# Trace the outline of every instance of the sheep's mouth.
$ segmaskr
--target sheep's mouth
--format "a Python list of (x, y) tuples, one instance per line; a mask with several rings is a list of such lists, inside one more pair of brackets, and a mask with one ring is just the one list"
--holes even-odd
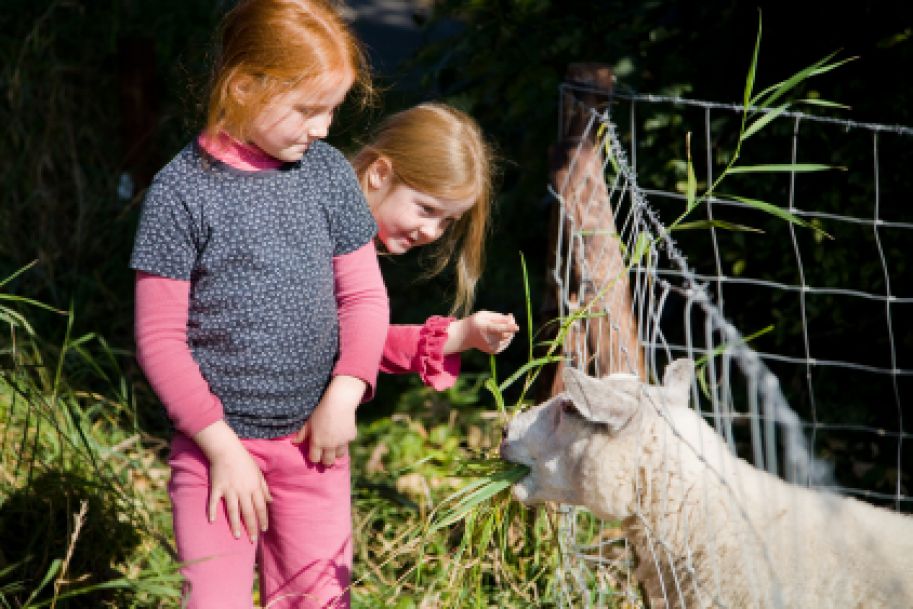
[(534, 488), (532, 473), (528, 473), (513, 484), (511, 488), (511, 492), (514, 498), (524, 504), (529, 504)]
[(531, 465), (504, 457), (504, 460), (513, 466), (502, 473), (503, 479), (511, 484), (512, 493), (519, 501), (524, 502), (529, 495), (532, 489), (532, 470)]

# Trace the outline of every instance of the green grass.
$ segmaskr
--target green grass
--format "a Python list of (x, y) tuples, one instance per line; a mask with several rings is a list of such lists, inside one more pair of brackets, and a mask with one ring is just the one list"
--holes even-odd
[[(0, 607), (68, 607), (91, 606), (146, 607), (164, 606), (162, 599), (175, 597), (177, 586), (170, 539), (166, 485), (168, 475), (161, 459), (164, 442), (138, 428), (134, 395), (116, 366), (119, 358), (97, 335), (70, 336), (73, 314), (59, 316), (66, 335), (62, 345), (45, 345), (27, 323), (28, 313), (4, 304), (0, 300), (4, 335), (0, 342), (0, 580)], [(86, 380), (85, 387), (72, 386), (68, 380), (71, 376)]]
[[(485, 493), (488, 479), (516, 468), (497, 459), (495, 452), (499, 443), (502, 415), (476, 402), (451, 410), (452, 399), (465, 402), (478, 396), (479, 382), (463, 378), (454, 389), (441, 395), (419, 386), (406, 393), (393, 416), (364, 425), (352, 450), (356, 495), (356, 557), (353, 602), (355, 607), (376, 607), (395, 597), (399, 607), (429, 607), (548, 606), (541, 601), (551, 593), (549, 575), (558, 557), (553, 525), (546, 511), (528, 510), (507, 498), (504, 485), (496, 492)], [(465, 497), (475, 497), (469, 505), (458, 500)]]
[[(73, 335), (74, 312), (55, 311), (4, 292), (0, 281), (0, 516), (0, 608), (179, 607), (180, 580), (174, 555), (167, 491), (167, 433), (149, 424), (162, 409), (142, 382), (133, 387), (122, 370), (133, 354), (112, 349), (98, 334)], [(371, 405), (366, 405), (352, 453), (356, 560), (352, 592), (354, 607), (388, 606), (393, 598), (397, 607), (557, 607), (562, 554), (557, 539), (557, 514), (547, 509), (527, 509), (509, 498), (508, 486), (526, 473), (525, 468), (500, 461), (497, 451), (507, 412), (496, 407), (494, 397), (485, 391), (488, 374), (465, 374), (448, 392), (436, 393), (415, 380), (395, 398), (391, 415), (369, 420)], [(59, 326), (60, 344), (48, 344), (33, 328)], [(533, 370), (528, 368), (493, 386), (500, 391)], [(30, 323), (38, 315), (51, 318)]]

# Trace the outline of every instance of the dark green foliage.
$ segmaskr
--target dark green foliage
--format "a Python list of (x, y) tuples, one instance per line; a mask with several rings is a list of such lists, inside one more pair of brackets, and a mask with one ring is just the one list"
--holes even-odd
[(104, 332), (116, 345), (128, 344), (131, 333), (131, 274), (126, 267), (134, 229), (139, 195), (119, 198), (117, 192), (121, 174), (129, 173), (141, 191), (157, 168), (177, 150), (175, 142), (186, 138), (194, 109), (187, 101), (188, 75), (197, 85), (206, 75), (200, 64), (216, 14), (213, 2), (102, 2), (61, 1), (31, 2), (17, 0), (5, 3), (0, 20), (0, 118), (6, 135), (0, 142), (0, 241), (0, 275), (5, 276), (36, 258), (40, 263), (13, 287), (63, 309), (74, 303), (84, 327)]
[[(161, 478), (163, 445), (142, 434), (140, 445), (126, 442), (132, 435), (166, 430), (161, 408), (132, 367), (132, 274), (127, 267), (137, 213), (147, 181), (198, 130), (216, 21), (230, 1), (6, 0), (0, 13), (0, 252), (0, 279), (36, 259), (39, 264), (3, 289), (77, 312), (75, 336), (97, 330), (114, 348), (93, 365), (108, 371), (107, 358), (118, 357), (127, 374), (99, 375), (77, 352), (66, 353), (60, 366), (71, 385), (48, 410), (67, 417), (63, 402), (84, 404), (77, 428), (93, 433), (92, 451), (76, 451), (80, 469), (55, 465), (36, 472), (28, 487), (19, 479), (4, 486), (0, 511), (1, 570), (31, 556), (0, 580), (32, 584), (46, 573), (49, 559), (61, 558), (80, 499), (88, 501), (88, 519), (75, 549), (69, 576), (114, 577), (110, 567), (136, 548), (129, 522), (155, 550), (140, 549), (139, 567), (167, 573), (167, 503)], [(541, 295), (546, 245), (546, 157), (557, 131), (557, 88), (570, 62), (593, 61), (614, 65), (620, 87), (725, 102), (739, 102), (758, 22), (757, 4), (734, 2), (539, 0), (441, 0), (430, 28), (448, 20), (458, 36), (426, 46), (412, 67), (424, 75), (420, 90), (388, 90), (383, 113), (429, 98), (444, 98), (475, 115), (503, 157), (496, 219), (478, 306), (525, 315), (518, 251), (527, 255), (533, 299)], [(859, 59), (800, 90), (853, 106), (844, 116), (862, 121), (913, 125), (913, 16), (910, 2), (862, 2), (843, 10), (819, 1), (796, 3), (760, 2), (765, 28), (757, 81), (764, 87), (833, 52)], [(496, 423), (472, 409), (457, 421), (442, 414), (440, 401), (414, 389), (397, 405), (402, 386), (384, 378), (378, 400), (363, 411), (362, 445), (353, 449), (357, 464), (367, 462), (375, 445), (386, 442), (391, 451), (385, 474), (356, 472), (356, 485), (365, 531), (385, 542), (357, 548), (367, 558), (385, 557), (403, 533), (393, 525), (421, 526), (419, 500), (395, 490), (396, 475), (408, 465), (433, 480), (453, 471), (454, 460), (471, 453), (464, 440), (473, 425), (497, 437)], [(818, 368), (809, 382), (799, 369), (775, 369), (803, 417), (827, 419), (890, 429), (898, 422), (893, 386), (882, 377), (874, 396), (871, 376)], [(864, 355), (880, 366), (889, 365), (883, 306), (831, 296), (809, 297), (810, 339), (816, 358), (847, 359)], [(822, 247), (811, 231), (797, 231), (809, 284), (850, 286), (874, 293), (886, 289), (873, 233), (826, 226), (836, 239)], [(867, 488), (891, 494), (897, 464), (910, 473), (910, 449), (898, 458), (896, 437), (863, 438), (850, 431), (818, 434), (815, 448), (836, 461), (838, 475)], [(798, 284), (792, 250), (766, 236), (783, 230), (783, 221), (727, 211), (727, 219), (767, 229), (765, 235), (730, 233), (721, 241), (724, 271), (734, 276), (764, 276), (789, 284)], [(758, 350), (802, 354), (797, 294), (773, 291), (768, 301), (736, 288), (727, 294), (726, 310), (745, 334), (775, 323), (776, 329), (753, 343)], [(640, 131), (639, 178), (643, 184), (671, 190), (683, 178), (684, 132), (698, 122), (669, 108), (655, 111), (650, 130)], [(418, 255), (384, 261), (395, 321), (414, 322), (449, 309), (449, 277), (422, 284), (415, 281)], [(913, 192), (909, 138), (882, 137), (882, 218), (908, 219), (908, 197)], [(796, 198), (804, 202), (820, 193), (819, 179), (840, 181), (839, 194), (815, 199), (816, 210), (864, 215), (872, 200), (865, 172), (803, 177)], [(14, 443), (40, 434), (52, 447), (60, 434), (7, 396), (3, 434), (6, 471), (51, 456), (29, 453)], [(807, 134), (805, 161), (866, 168), (865, 147), (848, 146), (842, 132), (822, 130)], [(395, 591), (405, 607), (422, 592), (393, 584), (416, 560), (406, 552), (372, 581), (364, 560), (361, 606), (374, 606)], [(520, 546), (508, 546), (504, 554), (524, 557), (522, 576), (532, 579), (548, 571), (554, 553), (532, 542), (547, 535), (530, 512)], [(53, 377), (64, 325), (55, 313), (37, 313), (31, 318), (49, 364), (33, 365), (36, 376)], [(910, 297), (909, 244), (884, 234), (882, 247), (895, 264), (893, 293)], [(896, 306), (893, 314), (899, 368), (913, 368), (913, 329), (909, 305)], [(334, 127), (333, 143), (349, 150), (373, 117), (345, 110)], [(732, 191), (782, 204), (782, 182), (745, 177), (731, 183)], [(151, 480), (152, 491), (136, 489), (143, 512), (124, 519), (111, 489), (132, 489), (137, 471)], [(705, 233), (675, 235), (698, 270), (713, 270)], [(760, 138), (745, 150), (746, 162), (783, 162), (786, 151)], [(526, 360), (520, 339), (498, 363), (505, 378)], [(176, 582), (150, 591), (145, 606), (175, 604)], [(83, 460), (110, 445), (126, 446), (124, 455), (107, 455), (90, 476)], [(425, 554), (449, 555), (458, 546), (460, 530), (448, 538), (436, 538)], [(136, 190), (127, 200), (117, 197), (120, 175), (132, 174)], [(36, 381), (24, 403), (44, 404), (49, 388)], [(487, 572), (479, 579), (495, 594), (510, 596), (497, 576)], [(734, 143), (723, 137), (713, 151), (714, 162), (723, 164)], [(10, 341), (4, 325), (2, 373), (11, 379)], [(468, 356), (463, 370), (487, 370), (485, 357)], [(83, 606), (100, 606), (112, 597), (100, 592)], [(478, 386), (470, 399), (451, 392), (446, 400), (478, 402)], [(699, 176), (706, 155), (694, 149)], [(671, 221), (682, 208), (659, 209)], [(897, 390), (908, 402), (912, 389), (908, 383)], [(95, 390), (116, 400), (96, 399)], [(409, 418), (382, 419), (393, 412)]]
[[(515, 259), (517, 250), (525, 252), (534, 282), (544, 275), (546, 149), (557, 137), (557, 87), (569, 63), (588, 60), (614, 66), (618, 90), (687, 97), (725, 103), (740, 103), (760, 19), (764, 26), (755, 87), (756, 92), (829, 55), (858, 58), (797, 88), (791, 98), (825, 98), (851, 107), (843, 110), (798, 105), (797, 110), (865, 122), (913, 126), (913, 90), (906, 75), (913, 72), (913, 7), (904, 2), (862, 2), (840, 11), (825, 3), (731, 2), (512, 1), (484, 0), (470, 3), (447, 1), (438, 4), (437, 17), (462, 23), (459, 35), (427, 48), (418, 59), (426, 69), (425, 86), (472, 113), (498, 145), (505, 160), (496, 232), (489, 260), (500, 261), (486, 276), (481, 302), (521, 312), (514, 267), (499, 263)], [(817, 365), (807, 379), (805, 366), (772, 364), (790, 401), (805, 420), (821, 423), (867, 425), (888, 431), (888, 438), (846, 440), (847, 433), (816, 433), (815, 450), (837, 459), (840, 482), (890, 493), (899, 467), (908, 486), (913, 452), (899, 449), (896, 434), (902, 414), (896, 404), (908, 402), (913, 388), (907, 376), (894, 382), (890, 376)], [(871, 226), (814, 221), (835, 238), (831, 240), (752, 210), (715, 207), (714, 218), (760, 228), (764, 233), (717, 231), (724, 275), (757, 278), (794, 286), (803, 284), (790, 234), (795, 233), (807, 285), (857, 290), (878, 295), (887, 290), (878, 242)], [(892, 304), (893, 348), (883, 302), (842, 296), (809, 294), (804, 301), (811, 357), (890, 368), (892, 347), (898, 368), (913, 368), (913, 306)], [(829, 164), (846, 170), (798, 176), (793, 197), (798, 208), (862, 218), (875, 217), (871, 133), (805, 123), (800, 130), (797, 162)], [(706, 188), (707, 162), (702, 110), (677, 105), (638, 105), (637, 179), (643, 187), (683, 192), (686, 132), (693, 131), (692, 153), (698, 178)], [(773, 323), (775, 330), (752, 343), (757, 350), (806, 358), (800, 292), (726, 285), (725, 313), (745, 335)], [(910, 221), (908, 196), (913, 189), (911, 137), (879, 135), (879, 215), (884, 221)], [(746, 142), (739, 164), (789, 163), (792, 121), (778, 121)], [(720, 194), (738, 194), (786, 207), (790, 193), (787, 174), (728, 177)], [(893, 295), (910, 298), (911, 273), (903, 242), (910, 230), (879, 230)], [(714, 112), (711, 156), (717, 175), (737, 146), (738, 115)], [(699, 273), (716, 274), (712, 245), (706, 229), (676, 232), (678, 245)], [(845, 463), (856, 448), (879, 465), (865, 468), (865, 482)], [(681, 201), (650, 200), (666, 224), (682, 212)], [(625, 133), (631, 104), (615, 99), (611, 111)], [(682, 315), (673, 298), (663, 324), (672, 334)], [(707, 219), (703, 211), (695, 210), (696, 219)]]
[[(27, 486), (7, 496), (0, 507), (0, 545), (6, 565), (19, 564), (17, 568), (6, 574), (6, 582), (0, 579), (0, 584), (14, 581), (21, 582), (27, 590), (35, 589), (48, 571), (52, 561), (65, 556), (74, 530), (74, 514), (79, 513), (82, 501), (87, 505), (86, 519), (79, 533), (68, 568), (70, 579), (81, 578), (82, 586), (100, 583), (120, 575), (110, 567), (125, 560), (140, 543), (139, 532), (110, 508), (116, 500), (109, 492), (90, 479), (79, 474), (59, 471), (50, 471), (34, 477)], [(101, 590), (80, 597), (75, 604), (62, 601), (57, 607), (97, 607), (115, 598), (115, 590)], [(54, 589), (50, 585), (34, 601), (50, 599)]]
[[(569, 63), (587, 61), (613, 65), (619, 90), (685, 96), (727, 103), (739, 103), (758, 27), (760, 8), (764, 29), (757, 79), (757, 90), (788, 77), (798, 70), (834, 52), (859, 59), (802, 86), (793, 97), (822, 97), (852, 106), (850, 113), (809, 107), (809, 111), (874, 122), (913, 124), (911, 89), (902, 74), (913, 71), (913, 13), (905, 2), (857, 4), (843, 12), (821, 2), (795, 4), (712, 2), (533, 1), (482, 0), (470, 3), (448, 0), (438, 3), (428, 31), (440, 31), (446, 23), (455, 36), (436, 40), (421, 51), (411, 65), (424, 79), (414, 99), (441, 97), (473, 114), (499, 150), (503, 163), (488, 267), (480, 288), (479, 306), (522, 313), (523, 305), (517, 277), (518, 251), (527, 254), (534, 300), (541, 297), (547, 248), (547, 149), (557, 139), (558, 87)], [(683, 179), (685, 131), (702, 128), (699, 115), (689, 119), (683, 107), (642, 107), (644, 128), (639, 131), (638, 178), (643, 186), (672, 190)], [(755, 274), (796, 268), (788, 249), (757, 235), (732, 234), (723, 251), (728, 273), (735, 267)], [(414, 266), (399, 260), (385, 268), (390, 281), (394, 318), (414, 321), (446, 305), (447, 290), (421, 290), (423, 298), (415, 299)], [(824, 258), (832, 275), (824, 280), (836, 286), (845, 272), (863, 273), (854, 280), (877, 292), (880, 265), (872, 255), (857, 259), (853, 248), (838, 246), (813, 255)], [(854, 160), (832, 149), (839, 133), (814, 133), (801, 161), (847, 165)], [(785, 177), (761, 181), (755, 176), (740, 176), (727, 186), (728, 191), (759, 198), (773, 194), (764, 184), (781, 185), (770, 202), (785, 206), (782, 190)], [(757, 135), (746, 149), (744, 163), (786, 162), (788, 151), (772, 136), (764, 143)], [(895, 181), (887, 189), (898, 192), (911, 192), (909, 172), (901, 170), (908, 151), (881, 155)], [(714, 145), (714, 162), (724, 164), (734, 147), (739, 125), (734, 120)], [(813, 205), (818, 210), (849, 214), (854, 203), (841, 196)], [(815, 179), (856, 180), (861, 168), (835, 178), (832, 174), (804, 179), (799, 186), (806, 192), (816, 192)], [(524, 354), (514, 347), (503, 356), (508, 366), (521, 366)], [(758, 214), (735, 214), (725, 219), (755, 225)], [(704, 252), (684, 250), (698, 267), (707, 259)], [(856, 190), (855, 198), (865, 204), (871, 202), (871, 192)], [(881, 209), (884, 218), (891, 216), (891, 205), (903, 205), (901, 196)], [(705, 153), (695, 149), (697, 172), (701, 176)], [(746, 270), (746, 251), (760, 255)], [(672, 222), (677, 210), (666, 208), (663, 218)], [(615, 110), (623, 122), (628, 107), (622, 104)], [(748, 318), (748, 328), (765, 326)], [(433, 285), (446, 286), (446, 277)]]

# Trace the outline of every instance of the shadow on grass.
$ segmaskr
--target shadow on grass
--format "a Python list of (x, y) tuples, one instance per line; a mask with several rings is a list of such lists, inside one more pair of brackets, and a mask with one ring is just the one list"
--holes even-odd
[[(103, 582), (121, 576), (110, 567), (124, 560), (141, 541), (135, 529), (118, 517), (115, 501), (105, 489), (100, 488), (89, 479), (77, 473), (50, 471), (38, 475), (29, 485), (10, 494), (0, 508), (0, 589), (17, 582), (22, 586), (4, 595), (8, 606), (22, 606), (47, 575), (56, 559), (65, 559), (74, 531), (74, 518), (80, 511), (82, 501), (87, 505), (85, 520), (79, 531), (59, 592)], [(124, 591), (101, 589), (72, 598), (58, 601), (55, 606), (59, 608), (100, 607), (113, 603), (117, 606), (125, 606)], [(53, 598), (55, 591), (55, 580), (45, 585), (31, 603), (36, 603)]]

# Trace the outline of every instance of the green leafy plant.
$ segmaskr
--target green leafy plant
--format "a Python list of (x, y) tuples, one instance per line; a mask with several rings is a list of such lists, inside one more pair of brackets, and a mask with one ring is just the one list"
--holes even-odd
[[(117, 365), (118, 355), (95, 333), (72, 336), (74, 311), (59, 311), (34, 300), (0, 291), (0, 326), (4, 330), (0, 343), (0, 472), (0, 545), (4, 562), (0, 577), (0, 606), (27, 608), (93, 606), (159, 606), (170, 597), (176, 606), (180, 591), (180, 577), (170, 549), (164, 464), (155, 456), (161, 441), (144, 434), (136, 425), (132, 393)], [(45, 344), (29, 318), (37, 311), (48, 311), (66, 322), (61, 345)], [(75, 377), (95, 386), (88, 389), (72, 384)], [(0, 288), (7, 285), (27, 267), (0, 282)]]
[[(792, 91), (809, 79), (827, 73), (844, 65), (855, 58), (847, 58), (831, 62), (836, 54), (832, 54), (797, 72), (787, 79), (769, 86), (755, 94), (755, 84), (761, 41), (762, 27), (759, 19), (757, 36), (743, 91), (743, 106), (737, 143), (727, 163), (703, 193), (698, 194), (698, 186), (691, 154), (690, 133), (686, 137), (686, 209), (668, 227), (668, 231), (713, 227), (735, 230), (758, 230), (717, 220), (683, 222), (696, 208), (715, 197), (721, 183), (730, 176), (739, 174), (808, 173), (839, 169), (828, 165), (817, 163), (803, 163), (738, 165), (744, 143), (798, 103), (808, 103), (830, 108), (845, 108), (846, 106), (820, 99), (807, 99), (796, 101), (781, 101)], [(719, 196), (741, 202), (757, 210), (812, 230), (826, 237), (831, 238), (820, 226), (806, 221), (787, 210), (759, 199), (732, 194)]]

